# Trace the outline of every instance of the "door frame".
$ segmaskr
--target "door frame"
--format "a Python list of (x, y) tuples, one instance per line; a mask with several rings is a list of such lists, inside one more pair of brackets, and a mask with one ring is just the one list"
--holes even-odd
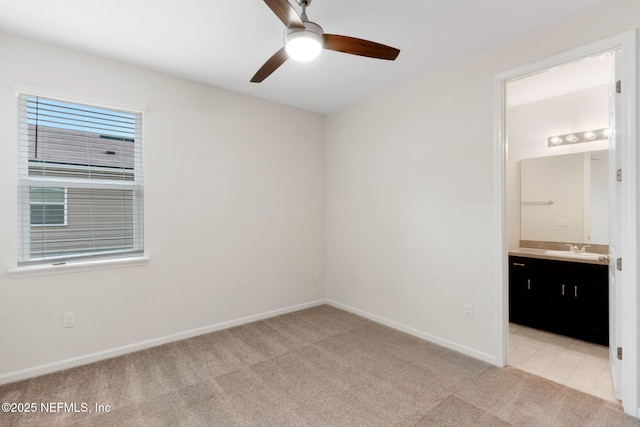
[(622, 111), (615, 111), (622, 116), (622, 129), (616, 129), (616, 150), (621, 150), (623, 176), (622, 187), (622, 240), (619, 253), (624, 259), (624, 267), (620, 275), (622, 298), (619, 316), (622, 326), (622, 342), (617, 344), (623, 348), (622, 370), (624, 374), (621, 395), (624, 411), (635, 417), (640, 416), (638, 396), (638, 279), (637, 176), (636, 121), (637, 76), (636, 65), (636, 31), (631, 31), (605, 39), (498, 74), (494, 78), (494, 200), (496, 236), (494, 243), (496, 263), (495, 272), (497, 287), (495, 306), (499, 309), (495, 328), (498, 352), (495, 364), (506, 367), (508, 352), (508, 251), (506, 175), (507, 159), (505, 87), (507, 81), (528, 76), (561, 64), (606, 51), (622, 49), (621, 69), (616, 71), (623, 83), (621, 98)]

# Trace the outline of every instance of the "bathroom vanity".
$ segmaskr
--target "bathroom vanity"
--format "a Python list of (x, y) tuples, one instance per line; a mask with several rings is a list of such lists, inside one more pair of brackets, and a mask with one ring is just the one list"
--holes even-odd
[(511, 322), (607, 346), (609, 342), (609, 292), (608, 287), (609, 203), (608, 152), (604, 150), (523, 159), (519, 162), (520, 174), (519, 247), (509, 251), (509, 318)]
[(565, 258), (560, 256), (552, 256), (533, 250), (510, 251), (509, 262), (509, 318), (511, 322), (607, 346), (609, 342), (608, 266), (604, 257), (597, 261)]

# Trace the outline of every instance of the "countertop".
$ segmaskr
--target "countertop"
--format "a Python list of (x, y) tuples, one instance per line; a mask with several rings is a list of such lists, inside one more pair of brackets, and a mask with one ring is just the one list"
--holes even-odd
[(550, 255), (545, 253), (548, 249), (521, 248), (509, 249), (509, 255), (532, 258), (544, 259), (562, 261), (582, 263), (602, 265), (607, 265), (609, 264), (607, 255), (600, 255), (599, 260), (586, 259), (582, 258), (567, 257), (559, 255)]

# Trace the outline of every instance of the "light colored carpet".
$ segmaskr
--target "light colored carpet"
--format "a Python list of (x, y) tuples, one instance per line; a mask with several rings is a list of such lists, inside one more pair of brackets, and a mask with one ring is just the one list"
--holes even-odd
[(112, 406), (109, 413), (76, 413), (72, 412), (21, 414), (0, 413), (0, 426), (111, 426), (422, 426), (640, 426), (640, 421), (625, 415), (618, 405), (514, 369), (501, 369), (329, 306), (321, 306), (161, 346), (76, 368), (0, 387), (0, 402), (85, 402), (93, 412), (95, 403)]

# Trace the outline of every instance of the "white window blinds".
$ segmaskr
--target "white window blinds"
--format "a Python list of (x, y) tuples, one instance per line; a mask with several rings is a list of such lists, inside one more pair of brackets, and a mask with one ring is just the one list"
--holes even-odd
[(142, 113), (82, 105), (27, 95), (18, 95), (18, 265), (57, 263), (86, 258), (109, 258), (143, 256)]

